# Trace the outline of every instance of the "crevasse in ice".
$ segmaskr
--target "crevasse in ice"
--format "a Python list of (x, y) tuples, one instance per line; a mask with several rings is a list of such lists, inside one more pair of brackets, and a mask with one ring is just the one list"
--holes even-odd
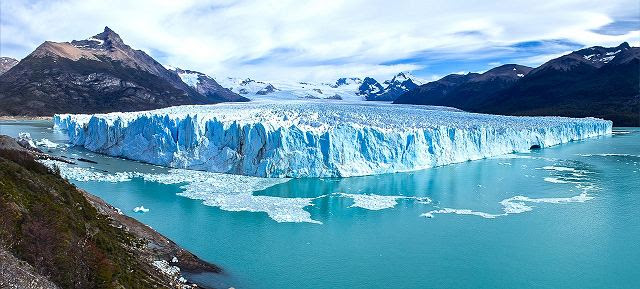
[(345, 177), (416, 170), (511, 153), (527, 151), (534, 145), (545, 147), (612, 133), (612, 122), (595, 118), (529, 117), (499, 116), (464, 112), (449, 108), (439, 107), (383, 104), (294, 101), (285, 103), (267, 102), (232, 103), (198, 106), (183, 106), (140, 112), (81, 115), (64, 114), (54, 116), (54, 127), (67, 131), (71, 143), (96, 152), (165, 166), (264, 177)]

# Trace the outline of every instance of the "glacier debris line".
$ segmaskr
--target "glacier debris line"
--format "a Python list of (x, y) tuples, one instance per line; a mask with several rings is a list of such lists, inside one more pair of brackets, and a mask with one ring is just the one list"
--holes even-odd
[(381, 104), (293, 101), (288, 103), (268, 102), (228, 103), (209, 105), (172, 107), (149, 111), (87, 115), (64, 114), (54, 115), (54, 128), (66, 131), (72, 144), (82, 146), (91, 151), (165, 166), (262, 177), (344, 177), (410, 171), (529, 150), (533, 146), (546, 147), (612, 133), (612, 122), (594, 118), (536, 117), (501, 116), (463, 112), (443, 107)]

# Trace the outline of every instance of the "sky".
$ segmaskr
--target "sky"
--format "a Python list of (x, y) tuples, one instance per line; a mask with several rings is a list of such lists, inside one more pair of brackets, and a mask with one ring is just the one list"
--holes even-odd
[(145, 0), (129, 1), (57, 0), (1, 0), (0, 5), (0, 55), (21, 59), (46, 40), (59, 42), (84, 39), (101, 32), (107, 26), (116, 31), (127, 44), (148, 53), (162, 64), (200, 71), (216, 77), (247, 77), (263, 80), (334, 81), (340, 77), (359, 77), (370, 76), (380, 80), (388, 79), (398, 72), (406, 71), (431, 81), (450, 73), (481, 72), (502, 64), (513, 63), (535, 66), (574, 50), (595, 45), (616, 46), (625, 41), (640, 47), (640, 0), (582, 1), (576, 0), (530, 1), (426, 1), (333, 0), (307, 1), (302, 0), (252, 1), (158, 1)]

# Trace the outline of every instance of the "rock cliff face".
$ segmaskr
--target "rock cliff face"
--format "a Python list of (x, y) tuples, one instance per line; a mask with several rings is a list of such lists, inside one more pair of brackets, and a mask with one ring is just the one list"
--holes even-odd
[(183, 104), (209, 104), (228, 100), (215, 94), (205, 96), (183, 82), (176, 72), (168, 70), (143, 51), (133, 49), (124, 43), (118, 34), (106, 27), (103, 32), (84, 40), (58, 43), (46, 41), (6, 73), (0, 76), (0, 114), (11, 115), (48, 116), (58, 113), (100, 113), (105, 112), (145, 110)]

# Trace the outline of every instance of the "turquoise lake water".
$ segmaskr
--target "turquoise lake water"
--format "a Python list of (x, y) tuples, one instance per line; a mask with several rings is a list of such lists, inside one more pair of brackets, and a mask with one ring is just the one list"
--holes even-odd
[[(104, 199), (127, 214), (147, 224), (197, 255), (224, 268), (225, 274), (188, 276), (217, 287), (230, 286), (237, 288), (640, 288), (640, 128), (614, 128), (614, 135), (576, 142), (521, 154), (462, 163), (415, 172), (340, 179), (295, 179), (257, 191), (253, 195), (287, 198), (315, 198), (304, 209), (316, 223), (277, 222), (263, 212), (225, 210), (220, 206), (206, 206), (202, 201), (177, 195), (185, 190), (181, 184), (165, 184), (136, 177), (126, 181), (71, 180), (78, 186)], [(99, 164), (77, 162), (80, 168), (105, 174), (134, 171), (149, 174), (168, 174), (165, 168), (99, 155), (76, 147), (50, 148), (52, 154), (91, 159)], [(0, 121), (0, 133), (15, 136), (20, 132), (29, 132), (35, 141), (45, 138), (59, 144), (65, 144), (65, 134), (51, 130), (51, 123), (44, 121)], [(338, 193), (368, 195), (395, 196), (396, 205), (375, 198), (376, 207), (352, 207), (355, 199)], [(134, 213), (133, 208), (142, 205), (150, 210), (146, 213)], [(523, 204), (505, 215), (505, 208), (514, 203)], [(455, 208), (459, 214), (436, 212)], [(420, 216), (430, 211), (432, 218)], [(432, 203), (420, 202), (426, 198), (432, 199)]]

